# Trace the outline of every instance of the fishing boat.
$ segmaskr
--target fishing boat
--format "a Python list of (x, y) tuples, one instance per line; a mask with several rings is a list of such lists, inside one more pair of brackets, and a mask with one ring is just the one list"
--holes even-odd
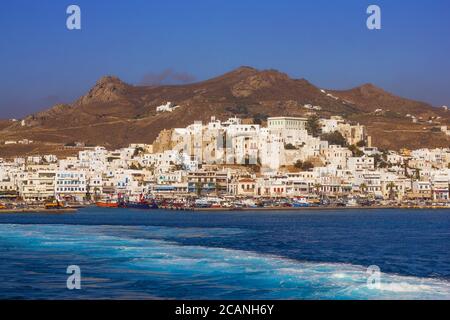
[(245, 207), (250, 208), (257, 208), (258, 206), (256, 205), (254, 200), (250, 199), (246, 199), (242, 201), (242, 205)]
[(154, 201), (150, 201), (146, 200), (144, 196), (141, 194), (138, 201), (122, 200), (119, 205), (121, 207), (131, 209), (158, 209), (158, 204)]
[(204, 199), (196, 199), (195, 202), (195, 207), (198, 208), (209, 208), (211, 207), (211, 203), (206, 199), (202, 198)]
[(45, 208), (48, 209), (59, 209), (63, 207), (59, 201), (57, 200), (51, 200), (53, 201), (48, 201), (44, 203)]
[(157, 203), (156, 202), (142, 201), (135, 202), (133, 201), (127, 201), (129, 202), (124, 202), (122, 205), (122, 207), (132, 209), (157, 209), (159, 208)]
[(108, 201), (100, 201), (96, 202), (96, 204), (97, 207), (108, 208), (117, 208), (119, 206), (118, 202)]
[(294, 199), (294, 201), (292, 203), (292, 207), (296, 208), (305, 207), (310, 207), (311, 205), (307, 199), (305, 198), (297, 198), (299, 199)]
[(358, 205), (357, 199), (353, 197), (349, 197), (346, 204), (346, 207), (357, 207)]

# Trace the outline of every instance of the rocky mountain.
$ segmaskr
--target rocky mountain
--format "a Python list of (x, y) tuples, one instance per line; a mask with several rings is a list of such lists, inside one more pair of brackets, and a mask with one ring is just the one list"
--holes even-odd
[[(386, 148), (448, 146), (449, 142), (445, 135), (437, 132), (432, 127), (450, 123), (450, 113), (433, 107), (425, 103), (398, 97), (370, 84), (343, 91), (321, 89), (304, 79), (292, 79), (287, 75), (275, 70), (259, 70), (249, 67), (242, 67), (218, 77), (198, 83), (184, 85), (144, 86), (135, 86), (125, 83), (118, 78), (109, 76), (101, 78), (89, 92), (70, 105), (57, 105), (47, 110), (26, 117), (24, 127), (20, 122), (10, 123), (0, 122), (0, 140), (6, 140), (26, 138), (38, 143), (59, 145), (75, 141), (80, 141), (90, 145), (100, 144), (110, 148), (124, 146), (131, 142), (152, 143), (162, 129), (185, 126), (196, 120), (208, 121), (213, 115), (220, 119), (235, 116), (252, 119), (258, 123), (270, 116), (306, 116), (315, 105), (315, 111), (322, 116), (340, 115), (350, 120), (367, 125), (375, 145)], [(157, 112), (155, 108), (170, 101), (180, 107), (171, 112)], [(419, 120), (417, 124), (413, 124), (407, 114), (415, 116)], [(432, 118), (434, 123), (425, 122)], [(0, 147), (0, 157), (4, 151)]]

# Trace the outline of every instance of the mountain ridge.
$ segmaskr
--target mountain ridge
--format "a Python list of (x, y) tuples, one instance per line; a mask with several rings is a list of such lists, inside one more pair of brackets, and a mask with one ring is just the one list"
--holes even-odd
[[(373, 136), (374, 144), (384, 148), (400, 149), (402, 142), (405, 147), (414, 148), (424, 146), (449, 146), (446, 135), (431, 131), (430, 125), (438, 125), (437, 120), (432, 124), (421, 123), (422, 127), (426, 125), (428, 129), (424, 130), (407, 118), (407, 114), (426, 120), (430, 118), (439, 119), (441, 125), (449, 124), (450, 114), (426, 103), (399, 97), (370, 83), (346, 90), (335, 90), (321, 89), (305, 79), (292, 79), (285, 73), (273, 69), (259, 70), (246, 65), (219, 76), (199, 82), (180, 85), (139, 86), (126, 83), (119, 78), (111, 75), (100, 78), (88, 92), (71, 104), (60, 104), (46, 110), (32, 114), (25, 118), (25, 127), (19, 122), (0, 126), (0, 134), (3, 139), (7, 140), (24, 138), (44, 143), (64, 144), (69, 142), (80, 141), (94, 145), (98, 144), (113, 148), (133, 143), (152, 143), (160, 130), (186, 126), (196, 120), (208, 121), (211, 115), (223, 120), (234, 115), (263, 122), (268, 116), (306, 116), (310, 111), (306, 106), (321, 106), (315, 112), (324, 117), (340, 115), (349, 120), (367, 125), (369, 134)], [(156, 107), (164, 104), (170, 101), (181, 107), (171, 112), (156, 112)], [(387, 138), (386, 134), (398, 131), (398, 143)]]

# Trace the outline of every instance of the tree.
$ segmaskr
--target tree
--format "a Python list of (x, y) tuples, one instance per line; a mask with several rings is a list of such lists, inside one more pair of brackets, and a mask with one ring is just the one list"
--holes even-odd
[(361, 193), (365, 193), (366, 192), (368, 188), (366, 184), (365, 183), (361, 183), (363, 184), (360, 184), (359, 188)]
[(296, 150), (297, 148), (293, 145), (290, 143), (289, 143), (285, 145), (285, 149), (288, 150)]
[(303, 162), (299, 160), (297, 160), (294, 165), (294, 167), (298, 169), (302, 169), (303, 165)]
[(420, 169), (416, 168), (415, 173), (415, 178), (418, 180), (420, 180)]
[(202, 193), (203, 186), (201, 182), (196, 182), (195, 185), (196, 192), (197, 196), (199, 196), (200, 197)]
[(129, 169), (134, 170), (142, 170), (142, 166), (138, 163), (137, 164), (133, 163), (129, 166)]
[(309, 117), (306, 124), (306, 128), (308, 132), (308, 134), (314, 136), (314, 137), (318, 137), (320, 135), (321, 131), (321, 126), (319, 120), (320, 120), (318, 116), (317, 115), (313, 115)]
[(215, 184), (215, 191), (217, 196), (218, 196), (221, 190), (221, 186), (217, 181)]
[(262, 121), (267, 121), (268, 116), (269, 115), (265, 114), (258, 113), (253, 116), (253, 122), (256, 124), (260, 124), (260, 125), (264, 122)]
[(394, 182), (390, 182), (387, 186), (387, 187), (389, 190), (389, 198), (390, 200), (394, 200), (396, 195), (396, 192), (393, 190), (397, 187), (396, 186)]
[(314, 166), (310, 161), (301, 162), (303, 161), (298, 160), (294, 165), (294, 167), (303, 171), (307, 171), (315, 167)]
[(228, 112), (235, 114), (246, 115), (250, 114), (249, 113), (247, 106), (243, 105), (237, 105), (235, 106), (227, 107), (225, 110)]
[(363, 140), (360, 141), (355, 145), (360, 148), (362, 147), (365, 147), (366, 146), (366, 142)]
[(380, 161), (379, 165), (377, 166), (380, 168), (385, 168), (389, 167), (389, 163), (384, 161)]
[(380, 167), (381, 167), (380, 165), (383, 161), (381, 156), (380, 154), (376, 154), (373, 156), (374, 160), (374, 164), (375, 168)]
[(316, 194), (319, 194), (320, 190), (321, 192), (322, 185), (320, 183), (316, 183), (314, 186), (314, 187)]
[(181, 164), (177, 164), (174, 166), (174, 170), (179, 171), (184, 169), (184, 166)]
[(135, 157), (139, 155), (144, 152), (144, 149), (141, 147), (136, 147), (134, 151), (133, 157)]
[(88, 185), (86, 189), (86, 201), (90, 202), (92, 198), (91, 195), (90, 190), (90, 186)]
[(358, 147), (354, 145), (350, 145), (348, 148), (352, 153), (354, 157), (360, 157), (364, 155), (364, 154)]
[(404, 173), (405, 177), (408, 177), (409, 179), (408, 167), (409, 169), (409, 159), (405, 159), (403, 165), (404, 163)]
[(327, 133), (323, 134), (320, 136), (321, 140), (328, 141), (329, 144), (332, 145), (336, 145), (344, 147), (347, 145), (347, 141), (339, 131), (333, 131), (335, 132)]
[(100, 189), (97, 187), (95, 187), (94, 190), (94, 201), (98, 201), (98, 200), (100, 196)]
[(304, 162), (303, 163), (303, 170), (308, 171), (314, 168), (314, 166), (310, 161), (306, 161)]

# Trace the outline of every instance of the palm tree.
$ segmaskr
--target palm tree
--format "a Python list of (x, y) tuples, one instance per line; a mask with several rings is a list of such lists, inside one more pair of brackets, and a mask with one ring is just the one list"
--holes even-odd
[(415, 178), (418, 180), (420, 180), (420, 169), (417, 169), (416, 167), (415, 174)]
[(87, 184), (86, 193), (86, 201), (90, 202), (91, 200), (90, 186), (88, 185)]
[(367, 191), (368, 187), (365, 183), (361, 183), (363, 184), (360, 184), (359, 188), (361, 193), (365, 193)]
[(393, 190), (397, 187), (396, 186), (394, 182), (390, 182), (387, 186), (387, 187), (389, 190), (389, 198), (390, 200), (394, 200), (396, 195), (396, 192)]
[(196, 182), (195, 185), (196, 192), (199, 197), (201, 196), (202, 192), (202, 190), (203, 186), (201, 182)]
[(316, 194), (319, 194), (320, 191), (322, 187), (323, 186), (319, 183), (318, 183), (314, 185), (314, 187)]
[(215, 184), (215, 192), (217, 197), (219, 194), (220, 189), (221, 191), (221, 187), (219, 183), (217, 181)]
[(99, 199), (99, 193), (100, 189), (97, 187), (95, 187), (94, 190), (94, 201), (98, 201)]
[(409, 167), (409, 159), (405, 159), (404, 162), (404, 173), (405, 177), (409, 177), (408, 169)]

